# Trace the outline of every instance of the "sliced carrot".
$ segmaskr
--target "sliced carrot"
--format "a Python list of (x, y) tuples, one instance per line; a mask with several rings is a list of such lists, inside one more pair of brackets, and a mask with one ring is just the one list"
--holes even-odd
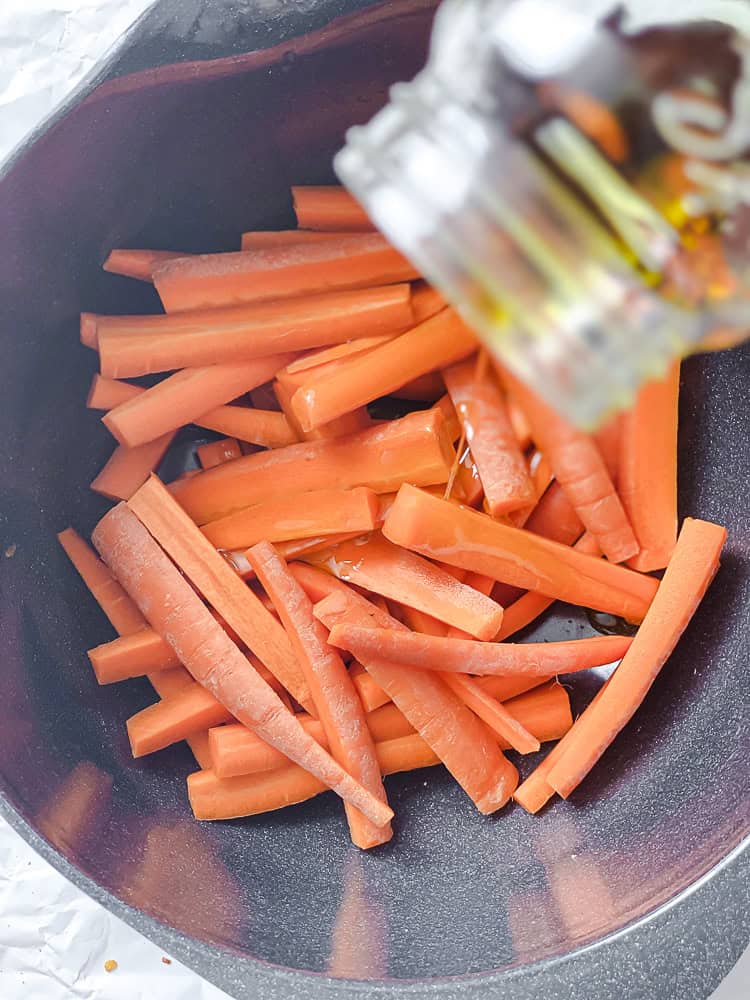
[(620, 455), (620, 446), (623, 415), (617, 414), (595, 432), (593, 437), (606, 466), (611, 479), (614, 485), (618, 486)]
[(228, 437), (221, 440), (202, 445), (195, 450), (201, 467), (205, 470), (222, 464), (227, 461), (241, 457), (242, 453), (238, 441), (234, 438)]
[(355, 338), (397, 333), (413, 325), (409, 285), (398, 285), (336, 292), (277, 302), (265, 302), (238, 307), (202, 310), (166, 315), (96, 317), (97, 339), (102, 375), (117, 378), (135, 377), (187, 367), (247, 362), (260, 357), (338, 344)]
[(320, 426), (307, 431), (303, 429), (292, 406), (292, 399), (296, 389), (292, 388), (282, 380), (277, 379), (274, 385), (276, 397), (289, 424), (299, 441), (312, 441), (337, 438), (356, 433), (366, 429), (373, 424), (366, 407), (359, 407), (346, 414)]
[[(447, 686), (437, 675), (421, 670), (404, 670), (402, 666), (377, 656), (364, 662), (363, 666), (384, 689), (420, 735), (445, 765), (482, 813), (491, 813), (502, 807), (507, 801), (517, 783), (517, 771), (498, 748), (488, 729)], [(315, 615), (330, 628), (329, 612), (338, 621), (343, 614), (347, 622), (357, 626), (374, 623), (404, 630), (404, 635), (411, 635), (406, 628), (351, 589), (347, 589), (330, 594), (323, 603), (328, 607), (316, 606)]]
[(289, 640), (282, 627), (207, 540), (157, 478), (153, 477), (131, 498), (130, 507), (179, 568), (246, 645), (284, 686), (302, 706), (310, 710), (312, 706), (310, 691)]
[(181, 665), (171, 647), (151, 629), (144, 628), (137, 632), (125, 635), (88, 651), (88, 655), (99, 684), (108, 684), (162, 670), (173, 669)]
[[(348, 773), (385, 806), (387, 802), (372, 738), (365, 722), (365, 715), (340, 655), (328, 645), (326, 631), (313, 615), (312, 603), (269, 542), (261, 542), (249, 550), (247, 556), (266, 592), (273, 602), (287, 631), (304, 672), (316, 708), (334, 757)], [(347, 806), (346, 811), (353, 843), (365, 849), (387, 842), (393, 836), (390, 823), (373, 823), (358, 810)]]
[(415, 324), (419, 324), (430, 318), (448, 306), (447, 302), (437, 290), (423, 281), (417, 281), (412, 286), (412, 305)]
[(167, 640), (190, 671), (235, 717), (333, 789), (376, 823), (383, 824), (392, 819), (392, 811), (351, 777), (316, 743), (258, 674), (213, 618), (189, 584), (125, 504), (120, 504), (106, 515), (94, 531), (94, 543), (121, 583), (130, 593), (155, 630)]
[(297, 437), (283, 413), (236, 405), (222, 405), (202, 414), (194, 422), (200, 426), (242, 441), (268, 448), (279, 448), (297, 442)]
[(277, 370), (289, 361), (290, 355), (280, 354), (241, 364), (214, 365), (203, 368), (190, 368), (177, 372), (130, 400), (107, 412), (101, 420), (119, 442), (129, 447), (135, 447), (191, 422), (213, 408), (234, 399), (273, 376)]
[(393, 492), (404, 480), (424, 486), (445, 482), (453, 459), (452, 445), (447, 439), (441, 414), (430, 411), (409, 414), (405, 417), (344, 438), (302, 443), (268, 452), (251, 455), (203, 473), (189, 480), (173, 484), (171, 488), (178, 501), (198, 523), (204, 524), (239, 509), (277, 496), (328, 488), (350, 488), (362, 485), (381, 493)]
[(556, 791), (565, 798), (572, 793), (636, 712), (691, 619), (717, 571), (722, 548), (726, 539), (726, 530), (721, 526), (689, 517), (684, 523), (674, 551), (656, 596), (626, 655), (605, 686), (542, 766), (544, 770), (535, 779), (536, 771), (532, 774), (528, 789), (521, 786), (519, 802), (531, 811), (536, 811)]
[(528, 420), (519, 406), (512, 398), (508, 397), (506, 403), (509, 418), (519, 445), (523, 451), (532, 443), (531, 431)]
[(497, 735), (506, 741), (514, 749), (523, 754), (537, 752), (541, 743), (503, 706), (478, 686), (473, 678), (461, 673), (452, 674), (441, 671), (440, 676), (450, 689)]
[(418, 610), (481, 639), (491, 639), (498, 633), (502, 620), (502, 608), (486, 596), (458, 581), (436, 565), (384, 539), (378, 532), (366, 540), (349, 542), (335, 547), (326, 560), (327, 567), (339, 578)]
[(355, 688), (365, 711), (370, 712), (390, 702), (390, 697), (386, 692), (361, 665), (352, 665), (360, 667), (358, 671), (349, 668)]
[(578, 90), (557, 81), (547, 81), (539, 87), (540, 96), (544, 104), (558, 108), (585, 134), (595, 142), (610, 159), (617, 163), (621, 163), (628, 158), (630, 148), (627, 135), (616, 115), (603, 103), (584, 91)]
[(136, 633), (144, 628), (144, 618), (135, 603), (127, 594), (95, 553), (73, 528), (68, 528), (57, 535), (58, 540), (75, 568), (86, 584), (91, 593), (117, 632), (122, 636)]
[[(218, 777), (223, 778), (269, 770), (288, 766), (289, 762), (288, 758), (244, 726), (237, 724), (214, 727), (209, 732), (209, 745), (211, 753), (211, 767)], [(298, 715), (299, 722), (325, 749), (329, 749), (328, 740), (322, 723), (307, 714)]]
[(142, 387), (129, 384), (129, 383), (103, 377), (98, 374), (94, 374), (85, 406), (89, 408), (103, 410), (109, 410), (140, 395), (144, 391)]
[(103, 269), (107, 272), (152, 283), (154, 267), (169, 260), (186, 256), (183, 252), (150, 250), (126, 249), (115, 249), (110, 252), (103, 265)]
[[(339, 361), (357, 354), (363, 353), (390, 341), (399, 334), (394, 333), (371, 336), (364, 336), (315, 351), (309, 352), (291, 363), (286, 367), (285, 372), (290, 375), (299, 375), (334, 361)], [(397, 288), (401, 286), (390, 286)]]
[(203, 533), (215, 547), (224, 549), (247, 548), (263, 540), (277, 542), (344, 533), (364, 533), (374, 529), (379, 509), (377, 494), (364, 487), (358, 487), (351, 490), (320, 490), (278, 498), (246, 508), (203, 526)]
[(640, 389), (635, 406), (621, 417), (621, 431), (618, 486), (623, 505), (631, 521), (641, 550), (628, 563), (635, 569), (645, 572), (665, 568), (677, 542), (677, 437), (680, 367), (677, 361), (663, 379), (646, 384)]
[(270, 248), (258, 251), (210, 254), (171, 260), (154, 269), (154, 283), (167, 313), (214, 308), (352, 289), (367, 289), (409, 281), (417, 276), (415, 268), (378, 233), (352, 234), (336, 241)]
[(329, 421), (403, 386), (408, 381), (439, 367), (444, 367), (477, 349), (475, 337), (452, 310), (444, 310), (400, 336), (364, 354), (351, 357), (345, 366), (329, 375), (306, 381), (293, 396), (292, 405), (303, 429), (309, 429)]
[(274, 545), (281, 556), (286, 560), (299, 559), (328, 548), (332, 545), (351, 540), (359, 536), (360, 532), (350, 532), (340, 534), (321, 536), (315, 536), (308, 538), (300, 538), (284, 542), (278, 542)]
[(462, 430), (461, 424), (450, 396), (449, 394), (445, 394), (433, 405), (433, 409), (440, 410), (442, 413), (445, 421), (452, 441), (457, 442), (461, 436)]
[(470, 359), (447, 367), (443, 372), (445, 383), (465, 433), (465, 438), (477, 467), (489, 513), (494, 516), (502, 515), (531, 503), (536, 495), (522, 452), (515, 436), (500, 388), (489, 371), (479, 371), (476, 360)]
[(481, 642), (476, 640), (442, 637), (384, 628), (370, 628), (343, 624), (331, 630), (330, 641), (332, 645), (348, 650), (362, 663), (374, 656), (380, 656), (391, 661), (422, 670), (454, 671), (459, 673), (499, 675), (536, 673), (546, 676), (555, 673), (567, 673), (611, 663), (622, 658), (633, 640), (626, 636), (602, 636), (569, 641), (518, 644)]
[[(554, 599), (542, 594), (529, 591), (509, 605), (505, 607), (502, 627), (497, 637), (497, 641), (502, 641), (531, 624), (554, 603)], [(580, 551), (593, 556), (601, 554), (598, 545), (592, 535), (584, 534), (573, 547), (576, 551)]]
[(495, 699), (501, 702), (506, 702), (540, 686), (554, 678), (555, 674), (546, 676), (525, 674), (512, 676), (487, 675), (476, 678), (476, 683)]
[(565, 492), (558, 483), (552, 483), (541, 498), (526, 522), (525, 529), (532, 533), (564, 545), (571, 545), (584, 533), (584, 526)]
[(137, 758), (160, 750), (200, 732), (233, 720), (233, 716), (207, 689), (196, 683), (186, 687), (182, 690), (151, 705), (127, 719), (127, 731), (133, 757)]
[(412, 379), (393, 390), (388, 394), (394, 398), (412, 401), (435, 402), (445, 392), (445, 384), (439, 371), (431, 371)]
[(333, 186), (293, 186), (291, 190), (298, 224), (301, 229), (329, 231), (350, 231), (359, 232), (373, 230), (375, 227), (364, 209), (345, 188)]
[(122, 445), (118, 445), (106, 464), (91, 483), (91, 489), (114, 500), (127, 500), (148, 478), (159, 466), (174, 438), (174, 431), (170, 431), (160, 437), (132, 448)]
[(526, 386), (504, 369), (501, 374), (509, 391), (522, 408), (529, 421), (535, 442), (549, 462), (560, 485), (570, 500), (586, 529), (595, 536), (605, 556), (612, 562), (620, 562), (632, 558), (638, 551), (638, 543), (598, 448), (591, 437), (576, 428), (558, 414)]
[(301, 244), (312, 243), (335, 242), (348, 233), (341, 231), (335, 231), (321, 232), (299, 229), (292, 230), (270, 231), (249, 231), (242, 234), (241, 241), (241, 250), (246, 251), (262, 250), (274, 247), (287, 247)]
[(624, 617), (631, 621), (641, 621), (659, 584), (656, 580), (620, 566), (612, 565), (527, 531), (503, 525), (478, 512), (446, 502), (405, 484), (402, 488), (383, 525), (383, 533), (389, 540), (421, 553), (495, 578), (524, 589), (538, 591), (552, 597)]

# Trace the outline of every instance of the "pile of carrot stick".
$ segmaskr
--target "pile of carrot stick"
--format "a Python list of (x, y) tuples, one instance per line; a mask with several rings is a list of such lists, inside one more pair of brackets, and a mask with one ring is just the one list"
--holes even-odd
[[(195, 818), (217, 820), (262, 814), (332, 790), (341, 796), (353, 843), (366, 850), (392, 838), (394, 819), (383, 776), (443, 764), (480, 813), (494, 813), (513, 799), (530, 812), (574, 791), (637, 710), (717, 572), (726, 531), (716, 524), (687, 517), (678, 532), (677, 477), (678, 365), (641, 390), (634, 406), (591, 436), (572, 426), (484, 350), (457, 314), (373, 228), (360, 208), (341, 188), (293, 188), (298, 230), (244, 233), (239, 252), (190, 255), (171, 250), (113, 250), (104, 265), (108, 273), (153, 283), (165, 311), (147, 316), (81, 315), (81, 339), (100, 361), (86, 401), (116, 439), (113, 453), (91, 488), (117, 502), (93, 529), (93, 548), (70, 527), (58, 535), (62, 546), (118, 634), (88, 651), (100, 685), (147, 677), (158, 697), (125, 723), (134, 758), (186, 740), (199, 767), (186, 781)], [(558, 600), (638, 626), (575, 640), (543, 643), (517, 640)], [(176, 432), (188, 424), (215, 435), (197, 447), (195, 467), (166, 484), (156, 474)], [(557, 677), (604, 666), (608, 678), (583, 714), (573, 721), (568, 690)], [(516, 764), (553, 741), (536, 759), (521, 782)], [(400, 418), (382, 420), (389, 399), (398, 399)]]

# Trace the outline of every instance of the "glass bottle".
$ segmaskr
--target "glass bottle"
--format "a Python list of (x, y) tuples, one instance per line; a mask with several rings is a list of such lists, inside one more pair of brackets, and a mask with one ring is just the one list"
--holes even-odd
[(337, 172), (386, 235), (458, 309), (496, 355), (579, 426), (592, 427), (631, 401), (640, 383), (663, 373), (671, 360), (702, 345), (729, 342), (750, 328), (750, 165), (744, 158), (750, 144), (750, 4), (742, 0), (621, 4), (592, 0), (444, 0), (435, 19), (428, 63), (411, 83), (393, 86), (390, 101), (367, 125), (351, 129), (335, 163)]

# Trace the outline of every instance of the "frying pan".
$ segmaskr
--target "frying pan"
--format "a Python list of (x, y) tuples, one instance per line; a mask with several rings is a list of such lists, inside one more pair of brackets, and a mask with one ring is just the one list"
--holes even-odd
[[(86, 487), (113, 447), (107, 433), (82, 401), (96, 361), (76, 340), (79, 311), (139, 312), (157, 308), (153, 289), (100, 272), (100, 263), (113, 245), (193, 250), (234, 249), (241, 229), (292, 226), (289, 183), (331, 183), (330, 161), (348, 125), (366, 120), (384, 101), (389, 83), (412, 76), (424, 60), (432, 3), (398, 0), (376, 7), (352, 0), (278, 4), (160, 3), (139, 22), (93, 81), (9, 164), (0, 182), (0, 542), (0, 637), (0, 810), (33, 847), (87, 892), (206, 977), (236, 997), (421, 997), (705, 1000), (748, 942), (748, 835), (750, 831), (747, 690), (749, 583), (750, 355), (748, 347), (684, 363), (680, 419), (680, 512), (716, 519), (730, 528), (720, 575), (640, 712), (577, 793), (533, 818), (516, 808), (492, 819), (480, 817), (440, 768), (388, 779), (398, 821), (394, 842), (365, 856), (350, 846), (342, 810), (332, 795), (249, 821), (199, 825), (190, 818), (183, 781), (193, 765), (182, 745), (136, 763), (130, 758), (123, 721), (154, 698), (144, 681), (98, 689), (84, 650), (110, 637), (110, 630), (56, 544), (55, 533), (70, 523), (87, 533), (107, 506)], [(592, 626), (580, 612), (561, 606), (528, 635), (558, 639), (588, 634)], [(191, 464), (199, 433), (183, 430), (163, 473), (172, 476)], [(579, 708), (603, 677), (577, 678), (573, 699)]]

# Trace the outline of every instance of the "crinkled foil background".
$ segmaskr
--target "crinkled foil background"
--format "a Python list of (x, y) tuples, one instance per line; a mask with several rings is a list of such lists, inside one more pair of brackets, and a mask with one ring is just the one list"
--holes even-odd
[[(0, 996), (5, 1000), (196, 1000), (227, 1000), (226, 995), (174, 961), (59, 875), (0, 818)], [(87, 79), (128, 28), (151, 6), (152, 0), (0, 0), (0, 165)], [(216, 44), (222, 31), (221, 12), (222, 6), (242, 7), (245, 0), (223, 0), (213, 4), (184, 0), (159, 27), (172, 35), (191, 36), (192, 43)], [(750, 995), (750, 953), (746, 955), (715, 996), (714, 1000), (742, 1000)], [(683, 18), (705, 8), (705, 0), (687, 0), (679, 6)], [(582, 9), (612, 7), (611, 0), (579, 0)], [(283, 4), (283, 0), (263, 0), (271, 19)], [(117, 969), (106, 973), (105, 962), (116, 961)]]

